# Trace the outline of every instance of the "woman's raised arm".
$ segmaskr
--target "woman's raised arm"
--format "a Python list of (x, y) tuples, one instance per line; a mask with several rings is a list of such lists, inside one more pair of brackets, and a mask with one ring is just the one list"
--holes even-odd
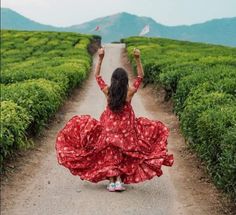
[(104, 57), (105, 53), (103, 48), (100, 48), (98, 51), (98, 59), (99, 57), (95, 70), (95, 77), (98, 84), (100, 88), (107, 97), (108, 94), (108, 87), (104, 80), (102, 78), (100, 74), (102, 62)]
[(95, 77), (99, 76), (100, 74), (101, 67), (102, 63), (105, 53), (104, 49), (102, 48), (101, 47), (98, 51), (98, 60), (95, 70)]
[(135, 48), (133, 53), (137, 66), (137, 77), (135, 78), (129, 94), (130, 100), (137, 91), (141, 84), (143, 80), (144, 73), (140, 57), (140, 50), (139, 50)]
[(134, 54), (135, 62), (136, 60), (137, 69), (137, 73), (139, 77), (143, 78), (144, 74), (144, 73), (142, 65), (140, 56), (141, 54), (140, 50), (135, 48), (133, 54)]

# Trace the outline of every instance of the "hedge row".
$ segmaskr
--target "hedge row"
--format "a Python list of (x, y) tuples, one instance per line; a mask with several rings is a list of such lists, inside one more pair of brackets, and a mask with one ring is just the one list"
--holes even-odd
[(94, 38), (94, 36), (84, 35), (74, 33), (11, 31), (3, 30), (1, 39), (2, 49), (2, 54), (1, 67), (2, 71), (1, 78), (1, 130), (0, 137), (1, 143), (0, 148), (1, 152), (0, 157), (1, 162), (15, 151), (22, 148), (27, 148), (32, 143), (27, 136), (37, 134), (54, 114), (72, 89), (77, 86), (87, 77), (92, 61), (90, 54), (88, 52), (88, 47)]
[[(148, 83), (161, 84), (165, 89), (167, 94), (166, 98), (172, 97), (174, 102), (174, 110), (180, 120), (181, 129), (185, 137), (189, 143), (206, 165), (215, 183), (236, 199), (236, 48), (232, 48), (205, 44), (171, 40), (158, 38), (130, 37), (121, 41), (126, 43), (130, 61), (133, 63), (132, 51), (135, 46), (142, 51), (142, 60), (145, 72), (145, 81)], [(134, 69), (136, 64), (133, 64)]]
[(25, 147), (30, 145), (26, 137), (26, 136), (25, 132), (29, 125), (31, 120), (31, 118), (27, 111), (13, 102), (9, 101), (5, 101), (1, 102), (1, 131), (0, 135), (1, 147), (1, 161), (6, 157), (10, 155), (15, 149)]

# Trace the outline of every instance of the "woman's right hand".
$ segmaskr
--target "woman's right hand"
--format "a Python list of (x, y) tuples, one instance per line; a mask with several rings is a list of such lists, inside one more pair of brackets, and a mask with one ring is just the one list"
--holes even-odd
[(140, 50), (136, 48), (134, 48), (133, 54), (135, 59), (139, 59), (141, 54)]
[(100, 48), (98, 51), (98, 55), (100, 60), (103, 60), (105, 53), (104, 48)]

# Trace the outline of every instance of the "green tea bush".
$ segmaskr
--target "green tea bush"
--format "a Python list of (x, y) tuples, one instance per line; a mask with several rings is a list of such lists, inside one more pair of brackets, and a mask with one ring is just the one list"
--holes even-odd
[(232, 80), (236, 80), (236, 67), (224, 66), (217, 66), (210, 69), (209, 69), (197, 72), (182, 78), (179, 82), (178, 85), (175, 96), (174, 97), (175, 107), (175, 111), (179, 114), (183, 111), (184, 107), (184, 103), (188, 96), (189, 92), (195, 88), (197, 86), (205, 82), (213, 83), (226, 77), (228, 77), (232, 79)]
[(184, 59), (186, 58), (176, 61), (178, 62), (173, 62), (165, 68), (164, 69), (160, 75), (160, 81), (162, 85), (166, 88), (170, 88), (173, 93), (173, 95), (176, 91), (179, 80), (183, 77), (191, 74), (196, 71), (206, 70), (211, 68), (212, 66), (219, 65), (223, 65), (218, 62), (213, 62), (215, 63), (205, 61), (204, 63), (200, 61), (203, 58), (199, 57), (198, 58), (194, 60), (192, 59)]
[(43, 79), (39, 79), (35, 80), (30, 80), (13, 84), (2, 86), (2, 101), (12, 101), (19, 105), (27, 110), (33, 121), (32, 122), (33, 132), (37, 132), (44, 124), (47, 120), (58, 108), (62, 101), (62, 97), (63, 93), (58, 84), (54, 82)]
[(1, 122), (0, 143), (0, 159), (1, 163), (3, 161), (5, 157), (9, 156), (14, 150), (24, 148), (30, 145), (30, 142), (27, 140), (26, 135), (26, 130), (28, 127), (32, 119), (25, 108), (19, 106), (13, 102), (11, 101), (5, 101), (1, 102)]
[(212, 109), (217, 106), (221, 106), (227, 104), (231, 105), (236, 101), (234, 97), (231, 95), (225, 93), (215, 92), (208, 93), (204, 92), (204, 91), (200, 93), (200, 90), (198, 90), (193, 93), (193, 95), (189, 96), (185, 103), (185, 108), (183, 112), (182, 113), (180, 120), (183, 133), (187, 139), (191, 142), (199, 142), (199, 133), (196, 132), (197, 126), (197, 120), (202, 112), (208, 109)]
[[(90, 68), (91, 62), (91, 57), (88, 52), (87, 47), (93, 38), (92, 36), (88, 36), (72, 33), (44, 32), (27, 32), (3, 31), (3, 42), (5, 48), (2, 57), (1, 68), (2, 66), (2, 74), (1, 83), (7, 84), (25, 80), (35, 78), (43, 78), (51, 80), (58, 80), (59, 84), (66, 83), (65, 89), (68, 91), (72, 88), (81, 83), (82, 78), (86, 77), (87, 72)], [(62, 75), (64, 80), (66, 78), (70, 81), (60, 81)], [(17, 46), (17, 41), (21, 41), (21, 46)], [(28, 34), (28, 38), (24, 36)], [(56, 77), (60, 75), (60, 78)], [(8, 43), (12, 46), (7, 45)]]
[[(225, 133), (230, 129), (236, 125), (236, 107), (234, 107), (229, 104), (228, 105), (222, 104), (224, 105), (217, 105), (211, 109), (207, 109), (199, 114), (199, 118), (197, 118), (196, 123), (196, 135), (197, 137), (195, 141), (197, 141), (196, 148), (199, 152), (200, 156), (205, 160), (206, 160), (209, 165), (211, 165), (211, 168), (217, 168), (218, 163), (221, 156), (222, 150), (221, 144), (223, 144), (224, 140), (223, 138)], [(218, 172), (214, 170), (212, 174), (216, 174)]]
[(65, 73), (57, 71), (55, 68), (51, 67), (46, 70), (37, 69), (33, 70), (28, 69), (26, 68), (18, 70), (19, 69), (11, 70), (11, 72), (8, 72), (8, 70), (3, 71), (2, 80), (3, 83), (8, 84), (24, 81), (30, 79), (37, 79), (41, 78), (56, 82), (57, 83), (61, 86), (64, 92), (64, 94), (70, 89), (69, 80), (69, 78)]
[(201, 113), (201, 114), (197, 121), (198, 144), (196, 144), (196, 150), (202, 159), (206, 162), (211, 174), (217, 185), (226, 190), (230, 192), (233, 197), (235, 197), (235, 187), (236, 159), (236, 137), (235, 133), (236, 123), (236, 106), (224, 105), (209, 109)]
[(186, 138), (191, 146), (205, 163), (217, 186), (223, 189), (236, 199), (236, 126), (235, 122), (236, 116), (236, 48), (226, 47), (200, 43), (196, 43), (158, 38), (136, 37), (132, 37), (121, 40), (126, 44), (129, 59), (132, 64), (134, 69), (136, 69), (132, 53), (134, 48), (139, 48), (141, 51), (141, 57), (145, 74), (144, 80), (155, 85), (161, 85), (166, 91), (166, 99), (173, 98), (174, 102), (174, 111), (179, 115), (181, 129), (185, 138)]
[(13, 151), (28, 145), (29, 141), (27, 140), (26, 136), (38, 133), (58, 109), (58, 107), (62, 104), (63, 100), (73, 88), (79, 85), (87, 76), (91, 66), (92, 60), (88, 51), (88, 47), (94, 39), (99, 41), (100, 37), (96, 36), (73, 33), (51, 32), (39, 32), (21, 31), (3, 30), (1, 33), (1, 45), (2, 50), (1, 61), (1, 85), (2, 111), (1, 126), (1, 148), (3, 152), (1, 155), (0, 161), (2, 162), (4, 158), (12, 154)]
[(173, 96), (176, 92), (180, 79), (184, 77), (192, 74), (195, 73), (206, 70), (208, 68), (204, 65), (197, 65), (197, 63), (196, 62), (192, 62), (190, 63), (183, 63), (182, 65), (178, 65), (170, 66), (164, 69), (162, 73), (160, 73), (160, 77), (159, 79), (167, 93), (169, 94), (169, 97)]
[(220, 157), (219, 159), (218, 172), (219, 173), (214, 175), (215, 182), (216, 182), (218, 186), (225, 190), (226, 192), (231, 194), (234, 199), (236, 199), (236, 143), (235, 145), (236, 139), (236, 126), (235, 126), (226, 130), (223, 134), (223, 140), (221, 144), (222, 152)]

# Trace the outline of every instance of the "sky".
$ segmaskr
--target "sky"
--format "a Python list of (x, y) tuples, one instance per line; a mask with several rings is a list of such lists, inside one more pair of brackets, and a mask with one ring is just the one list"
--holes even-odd
[(30, 19), (44, 24), (48, 24), (56, 26), (68, 26), (82, 23), (97, 18), (125, 11), (135, 15), (152, 17), (156, 21), (162, 24), (171, 26), (187, 24), (188, 25), (198, 23), (217, 18), (230, 17), (236, 17), (236, 0), (1, 0), (1, 7), (7, 7), (14, 10)]

